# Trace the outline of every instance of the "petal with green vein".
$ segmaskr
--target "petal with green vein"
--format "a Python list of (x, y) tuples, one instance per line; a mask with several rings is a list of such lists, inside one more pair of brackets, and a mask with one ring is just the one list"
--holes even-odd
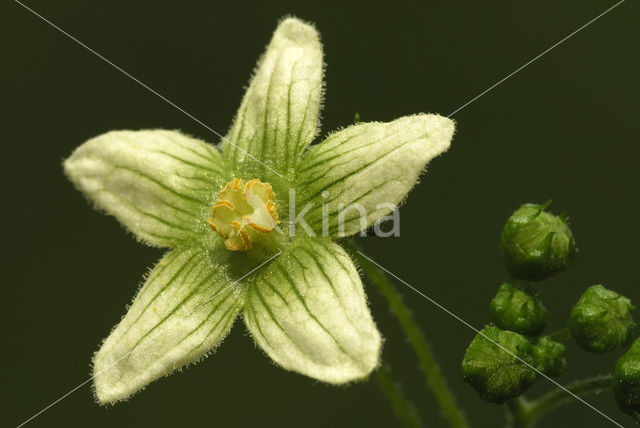
[[(329, 235), (336, 237), (352, 235), (369, 226), (390, 212), (392, 206), (400, 203), (415, 184), (429, 161), (436, 156), (447, 150), (454, 132), (454, 121), (431, 113), (404, 117), (388, 123), (366, 123), (355, 125), (331, 135), (323, 142), (311, 148), (299, 166), (297, 180), (298, 186), (306, 191), (307, 197), (300, 205), (312, 202), (314, 206), (305, 217), (308, 224), (317, 231), (322, 230), (322, 204), (327, 204)], [(354, 209), (352, 204), (358, 204), (363, 210)]]
[(243, 172), (262, 172), (268, 175), (274, 173), (259, 162), (264, 163), (283, 176), (296, 164), (299, 155), (316, 135), (322, 95), (323, 66), (322, 49), (318, 34), (312, 26), (294, 18), (287, 18), (279, 24), (265, 53), (258, 65), (256, 72), (244, 97), (233, 125), (224, 144), (224, 153), (236, 169)]
[(151, 382), (207, 355), (228, 333), (243, 303), (243, 293), (231, 280), (225, 267), (217, 264), (212, 256), (202, 248), (189, 248), (170, 251), (151, 272), (122, 321), (116, 326), (94, 357), (94, 385), (97, 398), (102, 403), (111, 403), (125, 399)]
[(284, 368), (328, 383), (339, 384), (366, 377), (378, 364), (381, 345), (381, 338), (369, 311), (361, 280), (349, 256), (340, 246), (326, 239), (314, 238), (298, 244), (277, 258), (257, 276), (248, 289), (245, 303), (244, 320), (257, 343), (273, 360)]
[(194, 234), (207, 228), (206, 220), (215, 194), (227, 178), (222, 157), (213, 146), (175, 131), (155, 130), (136, 131), (112, 131), (91, 139), (76, 149), (64, 164), (66, 174), (77, 187), (99, 208), (114, 216), (139, 238), (154, 246), (172, 247), (193, 238)]

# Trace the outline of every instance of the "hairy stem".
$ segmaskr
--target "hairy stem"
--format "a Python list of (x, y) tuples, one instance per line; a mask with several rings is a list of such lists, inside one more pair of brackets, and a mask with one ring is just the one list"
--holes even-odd
[(401, 385), (393, 378), (389, 364), (383, 364), (375, 373), (376, 379), (380, 387), (391, 403), (397, 417), (407, 428), (417, 428), (422, 426), (420, 418), (414, 405), (407, 399), (402, 390)]
[(505, 407), (507, 415), (507, 421), (506, 428), (527, 428), (532, 427), (534, 422), (528, 421), (526, 417), (526, 409), (528, 404), (527, 400), (522, 397), (517, 397), (517, 398), (510, 400), (505, 403)]
[(575, 397), (568, 393), (566, 390), (582, 398), (588, 395), (601, 392), (610, 389), (612, 385), (612, 375), (608, 374), (589, 378), (573, 382), (565, 386), (565, 389), (557, 388), (549, 392), (534, 400), (528, 401), (521, 397), (507, 403), (507, 407), (509, 426), (513, 428), (526, 428), (533, 427), (540, 417), (559, 406), (569, 402), (575, 401)]
[(396, 317), (419, 361), (427, 383), (435, 395), (443, 416), (451, 427), (464, 428), (469, 426), (461, 409), (456, 402), (453, 394), (446, 382), (435, 359), (433, 352), (407, 306), (404, 304), (401, 296), (382, 270), (360, 253), (358, 247), (353, 243), (345, 240), (341, 243), (350, 251), (372, 283), (376, 285), (389, 304), (391, 311)]
[[(536, 419), (545, 413), (557, 407), (562, 404), (576, 400), (571, 395), (561, 388), (557, 388), (529, 403), (527, 412), (532, 419)], [(607, 390), (612, 387), (612, 375), (607, 375), (597, 376), (573, 382), (564, 387), (574, 394), (583, 397), (590, 394), (597, 393)]]

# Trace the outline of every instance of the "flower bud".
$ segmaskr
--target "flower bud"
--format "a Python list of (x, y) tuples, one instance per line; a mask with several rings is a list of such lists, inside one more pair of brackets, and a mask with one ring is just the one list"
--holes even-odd
[(615, 366), (613, 377), (613, 387), (615, 396), (619, 406), (622, 410), (630, 414), (640, 421), (640, 338), (635, 340), (628, 352), (621, 356)]
[(624, 346), (629, 343), (633, 336), (633, 331), (635, 324), (630, 313), (634, 309), (629, 299), (600, 285), (594, 285), (587, 289), (572, 309), (569, 322), (569, 329), (574, 340), (584, 349), (591, 352), (602, 353)]
[(500, 328), (527, 335), (535, 335), (542, 331), (546, 324), (546, 310), (539, 298), (533, 290), (528, 290), (524, 291), (509, 283), (505, 283), (500, 286), (497, 294), (491, 302), (490, 307), (490, 312), (493, 319)]
[(500, 248), (503, 260), (510, 274), (516, 279), (529, 280), (541, 280), (555, 273), (565, 270), (574, 263), (577, 251), (573, 235), (564, 218), (545, 212), (550, 202), (542, 205), (530, 204), (524, 204), (509, 217), (502, 232)]
[(564, 372), (566, 368), (566, 357), (565, 359), (566, 348), (562, 343), (554, 341), (548, 336), (542, 336), (533, 343), (533, 357), (536, 363), (536, 368), (543, 373), (549, 376), (554, 377), (558, 376)]
[(520, 359), (535, 367), (534, 361), (532, 357), (532, 346), (527, 338), (517, 333), (502, 330), (494, 326), (487, 326), (477, 334), (468, 347), (462, 362), (462, 372), (464, 381), (474, 388), (483, 399), (493, 403), (500, 404), (523, 393), (532, 386), (536, 378), (536, 373), (529, 367), (523, 363)]

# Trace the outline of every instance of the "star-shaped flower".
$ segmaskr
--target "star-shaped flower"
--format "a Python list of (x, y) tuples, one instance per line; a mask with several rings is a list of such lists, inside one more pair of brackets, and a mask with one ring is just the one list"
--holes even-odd
[[(97, 398), (103, 404), (125, 399), (149, 383), (211, 353), (223, 339), (240, 313), (258, 346), (282, 367), (328, 383), (339, 384), (366, 377), (378, 364), (382, 339), (371, 317), (359, 274), (348, 254), (332, 238), (352, 235), (374, 224), (405, 198), (430, 159), (447, 150), (455, 128), (452, 120), (436, 115), (424, 114), (404, 117), (388, 123), (361, 123), (334, 133), (318, 144), (309, 146), (317, 133), (323, 90), (323, 50), (314, 27), (292, 18), (281, 21), (255, 73), (229, 133), (219, 148), (171, 130), (113, 131), (87, 141), (64, 162), (65, 172), (79, 189), (101, 209), (114, 216), (143, 243), (171, 249), (150, 272), (121, 322), (115, 327), (94, 357), (94, 381)], [(355, 203), (359, 209), (347, 209)]]

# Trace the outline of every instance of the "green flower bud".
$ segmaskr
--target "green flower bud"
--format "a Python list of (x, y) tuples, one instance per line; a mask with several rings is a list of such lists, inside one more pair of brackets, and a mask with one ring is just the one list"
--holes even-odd
[(500, 328), (527, 335), (535, 335), (541, 332), (544, 328), (546, 324), (546, 310), (536, 293), (532, 290), (528, 290), (524, 291), (509, 283), (505, 283), (500, 286), (497, 294), (491, 302), (490, 307), (490, 312), (493, 319)]
[(462, 362), (462, 372), (464, 381), (477, 391), (484, 400), (494, 403), (500, 404), (523, 393), (532, 386), (536, 378), (536, 373), (516, 357), (520, 358), (535, 367), (532, 356), (533, 348), (527, 338), (517, 333), (502, 330), (494, 326), (488, 326), (478, 333), (468, 347)]
[(600, 285), (594, 285), (587, 289), (572, 309), (569, 322), (569, 329), (574, 340), (584, 349), (591, 352), (602, 353), (624, 346), (631, 341), (635, 324), (630, 313), (634, 308), (629, 299)]
[(566, 368), (566, 357), (565, 359), (566, 347), (562, 343), (554, 341), (548, 336), (542, 336), (533, 345), (533, 357), (536, 363), (536, 368), (543, 373), (549, 376), (554, 377), (558, 376), (564, 372)]
[(619, 406), (622, 410), (630, 414), (640, 421), (640, 339), (636, 339), (627, 353), (621, 356), (615, 366), (613, 377), (613, 387), (615, 396)]
[(503, 260), (510, 274), (516, 279), (531, 280), (541, 280), (555, 273), (565, 270), (574, 263), (577, 251), (573, 235), (565, 220), (562, 216), (558, 217), (544, 211), (551, 202), (542, 205), (530, 204), (524, 204), (509, 217), (502, 232), (500, 248)]

